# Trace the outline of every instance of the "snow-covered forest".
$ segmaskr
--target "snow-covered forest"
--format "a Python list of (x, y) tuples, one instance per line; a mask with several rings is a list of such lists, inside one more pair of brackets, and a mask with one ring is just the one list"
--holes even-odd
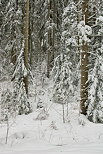
[(0, 154), (45, 154), (54, 153), (59, 154), (63, 153), (74, 154), (103, 154), (103, 0), (0, 0)]

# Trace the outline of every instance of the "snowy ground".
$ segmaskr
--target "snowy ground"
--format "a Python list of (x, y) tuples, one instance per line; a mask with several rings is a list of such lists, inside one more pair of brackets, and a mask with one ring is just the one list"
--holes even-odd
[[(85, 145), (79, 146), (81, 145), (75, 145), (66, 147), (62, 147), (58, 148), (59, 147), (54, 147), (50, 148), (45, 145), (43, 145), (43, 148), (39, 145), (30, 149), (28, 149), (26, 150), (24, 146), (24, 150), (19, 149), (13, 150), (15, 149), (6, 150), (2, 152), (2, 149), (0, 153), (1, 154), (19, 154), (17, 153), (22, 154), (50, 154), (48, 153), (53, 154), (102, 154), (103, 152), (103, 147), (102, 147), (103, 145), (101, 144), (102, 145), (98, 144), (93, 144), (89, 145)], [(41, 150), (38, 150), (39, 149)]]
[[(47, 120), (41, 120), (43, 121), (35, 120), (38, 114), (38, 112), (34, 112), (28, 115), (26, 115), (18, 116), (16, 120), (14, 121), (10, 127), (9, 132), (8, 142), (7, 146), (5, 143), (6, 137), (6, 124), (1, 124), (0, 127), (0, 154), (6, 153), (11, 154), (18, 154), (16, 153), (23, 154), (37, 154), (42, 153), (40, 154), (50, 153), (54, 153), (61, 154), (59, 153), (80, 154), (102, 154), (103, 152), (103, 125), (99, 124), (95, 124), (91, 123), (84, 118), (82, 118), (85, 122), (84, 126), (79, 124), (78, 125), (77, 118), (75, 118), (72, 122), (64, 124), (62, 123), (61, 118), (57, 112), (52, 108), (48, 118)], [(52, 128), (52, 121), (55, 121), (55, 123)]]
[[(59, 104), (55, 104), (49, 99), (50, 89), (46, 91), (45, 89), (45, 94), (43, 94), (43, 89), (41, 92), (39, 91), (40, 96), (42, 100), (46, 102), (47, 106), (46, 111), (47, 115), (47, 119), (45, 120), (37, 120), (36, 118), (41, 115), (42, 109), (36, 109), (34, 104), (34, 112), (28, 115), (17, 116), (16, 119), (13, 119), (9, 121), (9, 127), (8, 142), (9, 143), (5, 144), (6, 140), (7, 124), (1, 123), (0, 124), (0, 154), (50, 154), (54, 153), (59, 154), (63, 153), (64, 154), (102, 154), (103, 152), (103, 125), (101, 124), (94, 124), (90, 122), (84, 117), (82, 116), (80, 117), (77, 111), (78, 110), (71, 111), (69, 114), (68, 122), (64, 123), (62, 121), (62, 106)], [(33, 95), (32, 102), (34, 98), (34, 96)]]

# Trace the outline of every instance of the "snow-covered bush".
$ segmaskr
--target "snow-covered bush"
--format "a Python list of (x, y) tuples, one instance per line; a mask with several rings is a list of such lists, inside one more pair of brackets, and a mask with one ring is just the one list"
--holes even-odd
[(32, 110), (29, 102), (28, 101), (27, 94), (26, 93), (24, 83), (22, 78), (20, 84), (20, 85), (17, 98), (18, 102), (18, 110), (17, 108), (18, 112), (19, 115), (24, 114), (30, 114), (28, 113), (32, 112)]
[(48, 112), (44, 107), (41, 111), (40, 109), (40, 112), (36, 118), (36, 120), (47, 120), (47, 119), (49, 116)]
[(50, 127), (50, 128), (54, 130), (58, 130), (57, 125), (56, 127), (56, 122), (54, 121), (52, 121)]
[(1, 98), (1, 104), (0, 102), (1, 110), (1, 115), (0, 120), (5, 121), (7, 121), (11, 116), (14, 111), (14, 107), (11, 103), (12, 95), (11, 91), (8, 89), (4, 91), (2, 91)]

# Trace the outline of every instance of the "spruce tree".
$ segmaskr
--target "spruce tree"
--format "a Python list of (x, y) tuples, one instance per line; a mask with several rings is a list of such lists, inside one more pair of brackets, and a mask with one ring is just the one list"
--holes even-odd
[(71, 101), (71, 97), (73, 98), (74, 94), (75, 96), (75, 91), (77, 87), (78, 84), (77, 71), (78, 56), (76, 50), (77, 52), (77, 37), (76, 39), (77, 31), (77, 24), (76, 7), (74, 2), (72, 1), (68, 1), (67, 5), (64, 9), (64, 11), (62, 15), (62, 29), (61, 42), (62, 46), (61, 50), (61, 54), (57, 56), (57, 57), (55, 60), (53, 69), (54, 87), (54, 94), (53, 96), (55, 101), (59, 103), (70, 103)]
[(90, 82), (89, 91), (89, 98), (88, 102), (89, 102), (87, 113), (88, 113), (88, 119), (89, 117), (90, 121), (92, 121), (96, 123), (101, 122), (99, 123), (103, 123), (103, 44), (102, 46), (103, 40), (103, 16), (99, 16), (96, 21), (96, 25), (94, 31), (94, 36), (95, 34), (94, 41), (94, 47), (95, 51), (96, 51), (94, 55), (91, 55), (95, 58), (93, 60), (94, 64), (92, 68), (90, 70), (89, 75), (90, 73), (89, 84)]
[(25, 86), (24, 78), (27, 76), (28, 72), (28, 71), (25, 65), (24, 60), (24, 43), (23, 41), (22, 48), (23, 49), (21, 49), (15, 65), (15, 67), (13, 75), (14, 81), (13, 80), (14, 84), (13, 98), (12, 99), (16, 101), (17, 99), (17, 113), (20, 114), (27, 114), (31, 112), (31, 107), (29, 102), (28, 101), (28, 96), (26, 91)]

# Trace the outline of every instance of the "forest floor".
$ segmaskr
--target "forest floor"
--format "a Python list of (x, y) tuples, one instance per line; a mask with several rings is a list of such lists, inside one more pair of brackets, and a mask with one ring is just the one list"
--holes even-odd
[[(36, 103), (33, 103), (36, 98), (34, 98), (33, 91), (31, 93), (31, 100), (34, 110), (33, 112), (27, 115), (20, 115), (15, 118), (10, 119), (9, 121), (9, 125), (8, 126), (6, 122), (0, 123), (0, 154), (50, 154), (54, 153), (59, 154), (63, 153), (64, 154), (102, 154), (103, 152), (103, 124), (95, 124), (87, 120), (85, 116), (80, 116), (77, 109), (75, 107), (73, 110), (69, 110), (69, 115), (64, 124), (63, 122), (62, 109), (62, 105), (54, 103), (52, 101), (50, 93), (51, 93), (51, 87), (49, 86), (50, 87), (45, 87), (45, 90), (39, 87), (38, 92), (40, 99), (45, 105), (45, 112), (42, 108), (37, 109), (36, 107)], [(9, 128), (8, 134), (8, 138), (7, 135), (7, 128)], [(6, 136), (7, 138), (7, 144), (5, 144), (6, 142)]]

